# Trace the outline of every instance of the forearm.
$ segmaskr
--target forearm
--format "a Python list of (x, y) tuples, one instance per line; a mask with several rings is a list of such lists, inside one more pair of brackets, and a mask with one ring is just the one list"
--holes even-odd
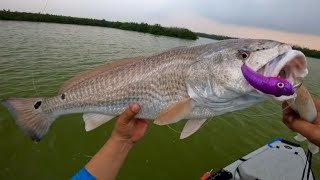
[(103, 146), (99, 151), (87, 164), (75, 177), (79, 174), (90, 175), (92, 180), (95, 178), (99, 180), (114, 180), (116, 177), (126, 157), (133, 145), (135, 143), (142, 138), (146, 130), (147, 126), (147, 120), (136, 119), (135, 115), (139, 112), (140, 108), (139, 104), (134, 103), (122, 113), (120, 115), (117, 120), (115, 127), (110, 138)]
[(108, 140), (95, 156), (91, 159), (85, 167), (88, 171), (88, 172), (99, 180), (101, 179), (106, 180), (114, 180), (116, 177), (128, 153), (132, 147), (132, 143), (130, 143), (114, 137), (113, 137)]

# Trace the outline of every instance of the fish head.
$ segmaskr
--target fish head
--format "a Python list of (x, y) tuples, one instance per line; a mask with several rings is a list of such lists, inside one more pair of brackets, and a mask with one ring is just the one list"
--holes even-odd
[[(232, 102), (234, 104), (239, 104), (237, 99), (241, 98), (241, 101), (258, 101), (267, 98), (272, 98), (281, 101), (293, 98), (297, 95), (293, 92), (296, 83), (301, 81), (308, 73), (306, 59), (303, 53), (299, 51), (293, 50), (291, 46), (287, 44), (271, 40), (241, 39), (235, 39), (233, 40), (226, 40), (212, 45), (211, 49), (207, 50), (201, 57), (201, 61), (189, 69), (188, 91), (190, 96), (203, 104)], [(254, 88), (249, 84), (242, 74), (241, 67), (245, 63), (250, 69), (267, 77), (277, 77), (277, 81), (272, 82), (283, 94), (281, 95), (275, 95), (265, 94)], [(283, 88), (277, 87), (278, 83), (284, 86)], [(247, 102), (240, 102), (244, 104)]]
[(298, 87), (297, 85), (301, 84), (303, 79), (308, 74), (307, 63), (305, 55), (301, 51), (293, 50), (291, 46), (287, 44), (275, 41), (267, 40), (258, 40), (252, 43), (244, 50), (239, 51), (241, 55), (245, 56), (244, 60), (247, 66), (248, 66), (253, 70), (267, 77), (276, 77), (272, 83), (276, 88), (279, 93), (274, 95), (270, 95), (264, 94), (258, 91), (262, 95), (266, 97), (270, 97), (276, 100), (282, 101), (290, 99), (296, 97), (295, 88)]
[[(296, 97), (297, 95), (295, 91), (302, 84), (302, 80), (308, 75), (307, 61), (305, 56), (301, 51), (293, 50), (288, 48), (288, 50), (282, 52), (277, 56), (268, 61), (264, 66), (258, 68), (257, 71), (266, 77), (275, 77), (272, 79), (277, 79), (274, 81), (274, 85), (279, 93), (279, 95), (269, 95), (263, 94), (263, 95), (274, 99), (280, 101), (291, 99)], [(290, 46), (285, 44), (281, 47), (285, 46), (290, 47)]]
[[(232, 44), (234, 44), (233, 46), (229, 46), (228, 51), (233, 53), (225, 53), (223, 59), (227, 59), (227, 61), (231, 61), (232, 57), (236, 60), (229, 64), (231, 82), (239, 82), (237, 85), (233, 85), (233, 90), (237, 91), (242, 91), (242, 93), (249, 93), (250, 90), (257, 91), (262, 97), (270, 97), (276, 100), (282, 101), (296, 97), (295, 88), (297, 84), (301, 84), (302, 80), (308, 73), (306, 57), (302, 52), (295, 50), (294, 51), (290, 45), (284, 43), (271, 40), (244, 39)], [(279, 93), (272, 95), (263, 93), (253, 88), (244, 80), (239, 71), (244, 61), (250, 69), (261, 74), (266, 77), (274, 77), (271, 83)], [(234, 72), (233, 76), (231, 72)], [(241, 87), (239, 89), (239, 83)]]

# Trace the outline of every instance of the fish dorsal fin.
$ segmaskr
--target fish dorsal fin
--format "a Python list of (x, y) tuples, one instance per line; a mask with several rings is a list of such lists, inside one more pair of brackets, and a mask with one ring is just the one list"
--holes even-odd
[(190, 113), (193, 106), (193, 102), (191, 98), (186, 98), (173, 104), (168, 107), (161, 112), (155, 120), (154, 123), (158, 125), (165, 125), (175, 123), (179, 121), (184, 118)]
[(95, 76), (105, 72), (111, 69), (121, 66), (133, 63), (138, 61), (144, 59), (144, 57), (135, 57), (131, 58), (127, 58), (119, 60), (116, 61), (108, 64), (103, 65), (87, 71), (78, 75), (77, 75), (70, 79), (65, 82), (61, 87), (59, 92), (62, 93), (63, 93), (70, 89), (74, 86), (78, 84)]
[(180, 135), (180, 139), (184, 139), (190, 136), (196, 132), (196, 131), (200, 129), (201, 126), (205, 123), (206, 119), (191, 119), (193, 120), (188, 120), (185, 125)]
[(113, 116), (103, 115), (105, 114), (89, 113), (85, 113), (87, 114), (83, 114), (83, 119), (85, 123), (85, 129), (86, 131), (90, 131), (109, 121), (113, 118)]

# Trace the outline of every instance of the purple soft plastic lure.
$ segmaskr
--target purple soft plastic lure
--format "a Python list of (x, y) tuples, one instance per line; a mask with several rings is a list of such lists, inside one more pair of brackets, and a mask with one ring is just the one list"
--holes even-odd
[(287, 80), (276, 77), (266, 77), (256, 72), (251, 69), (244, 63), (241, 68), (243, 74), (245, 78), (251, 86), (260, 91), (266, 94), (270, 94), (279, 97), (283, 95), (288, 96), (292, 95), (295, 93), (294, 88), (291, 83), (290, 84)]

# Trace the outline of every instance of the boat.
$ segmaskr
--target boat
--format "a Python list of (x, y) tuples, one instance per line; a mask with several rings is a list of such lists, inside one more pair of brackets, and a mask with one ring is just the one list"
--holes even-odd
[(264, 146), (254, 151), (243, 157), (242, 157), (215, 173), (207, 172), (202, 176), (201, 180), (315, 180), (315, 178), (311, 166), (312, 153), (308, 150), (307, 156), (303, 148), (299, 145), (281, 138), (278, 138), (268, 143)]

